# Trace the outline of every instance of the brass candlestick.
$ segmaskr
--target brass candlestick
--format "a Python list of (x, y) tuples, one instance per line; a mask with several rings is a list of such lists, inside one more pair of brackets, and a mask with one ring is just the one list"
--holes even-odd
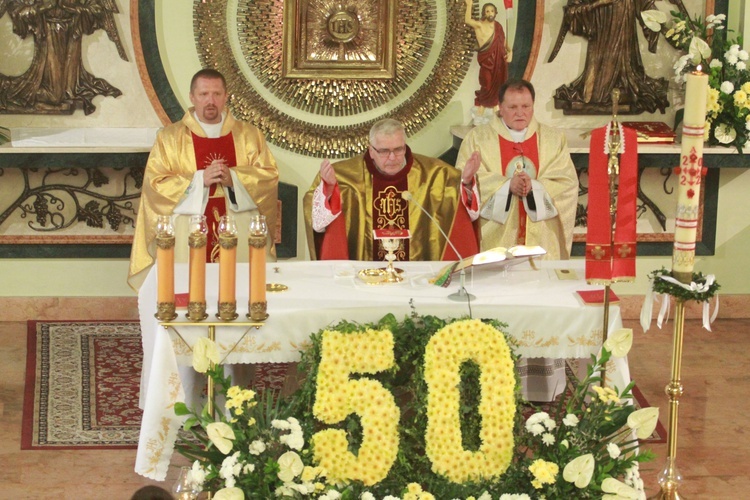
[(682, 477), (676, 465), (678, 418), (679, 400), (683, 393), (683, 387), (681, 383), (681, 367), (684, 327), (684, 301), (676, 298), (673, 344), (671, 367), (671, 379), (669, 384), (665, 387), (665, 391), (669, 398), (668, 445), (668, 455), (665, 466), (658, 475), (657, 480), (661, 489), (660, 493), (651, 498), (677, 500), (685, 498), (678, 494), (678, 488), (682, 481)]

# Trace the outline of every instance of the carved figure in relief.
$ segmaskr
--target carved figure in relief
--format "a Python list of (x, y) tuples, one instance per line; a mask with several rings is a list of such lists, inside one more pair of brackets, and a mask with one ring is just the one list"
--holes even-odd
[(0, 18), (7, 13), (12, 22), (13, 32), (21, 38), (33, 37), (34, 49), (32, 60), (27, 70), (19, 76), (0, 75), (0, 114), (71, 114), (80, 106), (88, 116), (96, 109), (92, 101), (98, 95), (118, 97), (122, 92), (103, 79), (95, 77), (84, 68), (82, 57), (82, 43), (84, 35), (90, 35), (99, 30), (104, 30), (117, 48), (119, 56), (124, 60), (128, 59), (114, 20), (114, 15), (119, 12), (114, 0), (0, 0)]
[(476, 117), (483, 117), (485, 108), (497, 109), (498, 105), (498, 92), (501, 85), (508, 79), (508, 63), (511, 59), (511, 52), (507, 46), (505, 33), (501, 24), (495, 20), (497, 15), (497, 9), (493, 3), (485, 3), (482, 7), (482, 17), (478, 20), (471, 18), (473, 0), (465, 0), (466, 6), (465, 23), (474, 30), (478, 45), (477, 60), (479, 64), (479, 80), (480, 88), (475, 94), (475, 104), (477, 108)]
[(565, 6), (562, 26), (549, 61), (555, 58), (568, 32), (586, 38), (588, 42), (585, 65), (582, 74), (574, 81), (557, 89), (554, 99), (556, 108), (563, 109), (565, 114), (608, 114), (612, 112), (611, 90), (619, 88), (621, 97), (617, 112), (621, 114), (635, 114), (659, 110), (663, 113), (668, 105), (667, 94), (668, 81), (664, 78), (652, 78), (647, 75), (641, 57), (637, 29), (639, 23), (651, 53), (655, 52), (659, 33), (646, 27), (641, 15), (645, 11), (654, 9), (655, 0), (569, 0)]

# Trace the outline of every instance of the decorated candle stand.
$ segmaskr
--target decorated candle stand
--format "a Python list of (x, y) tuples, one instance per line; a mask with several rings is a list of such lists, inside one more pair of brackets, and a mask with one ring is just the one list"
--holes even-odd
[(673, 253), (671, 273), (663, 269), (652, 272), (649, 276), (651, 282), (641, 315), (641, 321), (644, 331), (650, 327), (653, 292), (663, 296), (662, 309), (659, 315), (659, 327), (671, 297), (675, 298), (675, 311), (673, 345), (671, 364), (671, 380), (664, 389), (669, 398), (668, 445), (668, 456), (664, 467), (658, 475), (660, 492), (652, 498), (677, 500), (683, 498), (677, 491), (683, 479), (676, 464), (679, 398), (684, 394), (681, 382), (681, 368), (684, 328), (684, 305), (687, 300), (704, 301), (703, 316), (703, 326), (710, 331), (708, 301), (714, 296), (719, 287), (712, 275), (706, 276), (693, 272), (702, 179), (706, 171), (703, 165), (703, 153), (704, 131), (708, 85), (708, 77), (699, 68), (687, 76), (684, 119), (680, 165), (675, 169), (678, 176), (678, 192)]
[[(176, 327), (207, 327), (207, 339), (215, 346), (217, 327), (227, 326), (248, 327), (234, 346), (239, 345), (252, 328), (259, 329), (267, 317), (265, 255), (268, 233), (264, 216), (256, 215), (251, 220), (248, 239), (250, 260), (250, 278), (248, 312), (246, 316), (251, 322), (235, 322), (239, 316), (236, 311), (236, 256), (238, 241), (236, 224), (232, 216), (222, 216), (218, 227), (219, 239), (219, 294), (216, 317), (217, 322), (206, 321), (206, 250), (208, 229), (205, 216), (195, 215), (190, 218), (188, 243), (190, 248), (189, 267), (189, 302), (186, 317), (189, 321), (172, 322), (178, 317), (175, 311), (174, 275), (174, 253), (175, 241), (174, 228), (170, 216), (159, 216), (156, 229), (157, 253), (157, 312), (155, 316), (165, 329), (172, 329), (188, 348), (193, 349)], [(213, 414), (214, 383), (212, 377), (207, 377), (208, 413)], [(209, 360), (210, 370), (225, 360)]]
[[(603, 298), (603, 315), (602, 344), (606, 343), (609, 332), (610, 289), (613, 282), (626, 282), (635, 280), (636, 234), (636, 203), (638, 162), (637, 139), (635, 131), (623, 127), (617, 120), (617, 110), (620, 94), (619, 89), (613, 89), (612, 94), (612, 119), (606, 126), (592, 131), (590, 147), (586, 250), (586, 279), (588, 283), (604, 285)], [(601, 366), (601, 385), (606, 386), (606, 366)]]

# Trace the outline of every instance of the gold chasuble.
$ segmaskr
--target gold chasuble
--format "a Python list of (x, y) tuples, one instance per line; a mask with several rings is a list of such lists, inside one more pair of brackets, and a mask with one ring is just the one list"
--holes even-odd
[(457, 256), (435, 225), (414, 202), (405, 201), (400, 194), (406, 190), (433, 216), (464, 258), (478, 252), (478, 243), (474, 225), (459, 197), (461, 180), (460, 171), (436, 159), (420, 155), (413, 155), (407, 146), (405, 167), (395, 175), (389, 176), (378, 171), (368, 152), (362, 156), (333, 164), (338, 184), (335, 188), (328, 207), (334, 213), (343, 212), (321, 233), (315, 233), (312, 228), (312, 194), (321, 182), (319, 174), (304, 198), (304, 212), (311, 259), (384, 260), (385, 253), (373, 236), (373, 230), (387, 228), (411, 230), (411, 239), (402, 240), (398, 260), (458, 260)]
[[(525, 234), (525, 245), (540, 246), (546, 250), (545, 259), (556, 260), (570, 258), (578, 195), (578, 181), (576, 172), (569, 153), (565, 136), (559, 131), (532, 119), (522, 143), (515, 143), (503, 121), (495, 115), (488, 124), (478, 126), (469, 131), (463, 141), (455, 164), (461, 169), (474, 151), (481, 151), (481, 164), (477, 173), (477, 178), (483, 207), (489, 202), (496, 202), (493, 198), (510, 179), (515, 171), (515, 164), (521, 161), (531, 177), (540, 183), (551, 198), (558, 214), (551, 218), (534, 222), (527, 216), (520, 216), (524, 206), (522, 199), (517, 196), (510, 195), (509, 212), (506, 222), (502, 223), (481, 217), (481, 249), (485, 250), (497, 247), (510, 247), (518, 244), (520, 234)], [(531, 150), (529, 141), (533, 141), (538, 157), (535, 176), (528, 170), (530, 166), (529, 155)], [(504, 141), (510, 144), (505, 148), (500, 148)]]
[[(266, 217), (269, 234), (276, 233), (278, 172), (275, 161), (260, 131), (249, 123), (238, 121), (229, 113), (225, 117), (219, 139), (207, 139), (205, 133), (193, 116), (192, 108), (187, 111), (182, 120), (166, 127), (158, 133), (146, 166), (131, 253), (128, 282), (133, 289), (138, 290), (154, 262), (156, 221), (158, 215), (171, 215), (177, 205), (189, 191), (195, 173), (199, 167), (205, 169), (206, 161), (210, 163), (212, 154), (228, 154), (234, 144), (232, 154), (237, 163), (228, 163), (256, 205), (258, 212)], [(215, 140), (223, 145), (214, 151), (205, 147)], [(211, 190), (214, 196), (223, 196), (223, 189), (216, 187)], [(208, 142), (200, 145), (201, 139)], [(225, 200), (220, 199), (222, 207)]]

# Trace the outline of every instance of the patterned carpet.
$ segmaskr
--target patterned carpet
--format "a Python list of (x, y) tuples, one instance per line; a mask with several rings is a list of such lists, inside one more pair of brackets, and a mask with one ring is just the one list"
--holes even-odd
[[(138, 407), (142, 356), (140, 323), (131, 321), (60, 321), (52, 322), (28, 321), (27, 361), (21, 449), (94, 449), (137, 448), (142, 412)], [(280, 390), (287, 372), (287, 364), (267, 364), (256, 367), (252, 388), (259, 392), (267, 389)]]
[(22, 449), (37, 449), (136, 448), (142, 412), (138, 407), (139, 389), (142, 355), (140, 328), (138, 322), (66, 322), (43, 322), (29, 321), (26, 380), (22, 437)]

